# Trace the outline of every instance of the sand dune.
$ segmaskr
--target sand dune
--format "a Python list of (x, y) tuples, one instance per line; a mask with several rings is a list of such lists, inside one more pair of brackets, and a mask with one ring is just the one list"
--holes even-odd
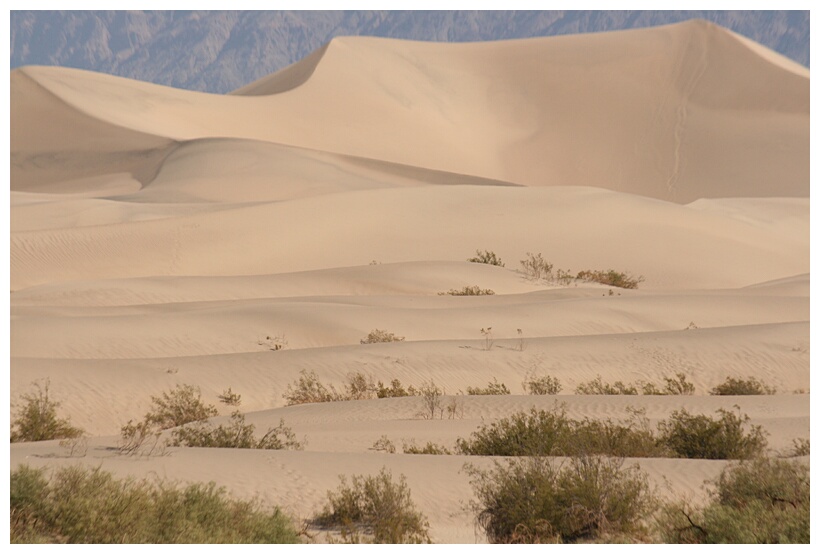
[[(404, 475), (438, 542), (482, 542), (462, 504), (472, 497), (464, 462), (491, 465), (492, 459), (388, 454), (371, 449), (376, 438), (452, 444), (486, 422), (561, 401), (573, 417), (624, 418), (629, 407), (642, 408), (653, 423), (681, 408), (707, 414), (737, 406), (770, 434), (770, 448), (781, 451), (810, 434), (809, 71), (737, 35), (702, 21), (626, 32), (472, 44), (436, 44), (372, 38), (338, 38), (296, 65), (221, 97), (64, 68), (27, 67), (11, 71), (10, 298), (10, 389), (12, 400), (29, 391), (33, 381), (48, 380), (62, 411), (89, 433), (88, 451), (73, 457), (56, 442), (12, 444), (10, 462), (52, 467), (80, 462), (127, 475), (215, 481), (240, 497), (260, 496), (302, 518), (319, 508), (341, 474), (374, 473), (384, 466)], [(210, 404), (228, 387), (241, 394), (248, 421), (265, 428), (283, 419), (308, 443), (304, 451), (169, 449), (165, 456), (129, 457), (116, 452), (120, 426), (150, 409), (150, 398), (181, 384), (196, 385)], [(417, 397), (287, 406), (284, 395), (304, 369), (340, 390), (350, 372), (417, 386), (432, 379), (464, 408), (459, 418), (421, 420)], [(665, 495), (705, 499), (703, 481), (719, 475), (725, 461), (635, 459)], [(635, 291), (577, 280), (531, 279), (518, 261), (539, 252), (559, 270), (611, 269), (645, 277)], [(574, 387), (591, 380), (658, 383), (679, 372), (697, 388), (694, 396), (581, 396)], [(776, 388), (778, 395), (716, 398), (707, 393), (727, 378), (752, 376)], [(526, 396), (522, 382), (531, 372), (555, 376), (564, 387), (555, 397)], [(460, 393), (496, 379), (510, 387), (510, 396), (472, 397)], [(360, 344), (374, 328), (404, 336), (402, 343)], [(479, 249), (497, 253), (505, 267), (466, 262)], [(474, 286), (495, 291), (491, 296), (454, 296), (442, 293)], [(492, 327), (492, 345), (480, 331)]]

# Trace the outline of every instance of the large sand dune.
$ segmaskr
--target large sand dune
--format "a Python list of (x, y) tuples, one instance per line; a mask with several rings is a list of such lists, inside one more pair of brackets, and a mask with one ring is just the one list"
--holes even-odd
[[(225, 96), (208, 95), (64, 68), (26, 67), (11, 72), (11, 399), (29, 391), (32, 381), (48, 379), (63, 412), (91, 435), (85, 456), (70, 458), (56, 442), (11, 445), (11, 464), (50, 465), (85, 463), (127, 475), (215, 481), (239, 496), (259, 495), (305, 518), (318, 509), (340, 474), (375, 473), (383, 466), (407, 476), (414, 498), (430, 518), (434, 541), (483, 542), (461, 507), (472, 495), (463, 463), (492, 464), (458, 456), (389, 455), (370, 449), (377, 438), (454, 443), (484, 423), (528, 408), (553, 406), (557, 397), (526, 396), (521, 382), (528, 371), (546, 372), (563, 382), (560, 400), (577, 417), (625, 418), (629, 407), (643, 408), (654, 422), (681, 408), (708, 414), (737, 405), (768, 432), (771, 449), (782, 450), (809, 434), (809, 71), (716, 25), (695, 21), (655, 29), (491, 43), (439, 44), (368, 38), (338, 38), (300, 63)], [(178, 449), (146, 459), (116, 454), (119, 427), (149, 409), (150, 398), (178, 384), (196, 384), (210, 403), (228, 386), (241, 395), (248, 420), (263, 428), (284, 421), (309, 442), (303, 452)], [(415, 385), (432, 379), (463, 404), (463, 416), (450, 420), (420, 420), (418, 398), (406, 398), (285, 406), (283, 395), (304, 369), (339, 387), (350, 371)], [(717, 476), (726, 461), (637, 460), (666, 494), (704, 498), (703, 481)], [(519, 260), (537, 252), (563, 270), (614, 269), (645, 277), (637, 291), (584, 282), (529, 279), (520, 271)], [(696, 387), (695, 397), (582, 396), (571, 394), (578, 384), (593, 379), (659, 382), (681, 371)], [(715, 398), (707, 392), (728, 377), (755, 377), (777, 388), (777, 396)], [(457, 393), (497, 378), (511, 389), (511, 396), (469, 397)], [(363, 345), (359, 341), (377, 327), (405, 336), (405, 342)], [(506, 267), (466, 262), (478, 249), (495, 251)], [(439, 293), (474, 285), (495, 291), (493, 296), (452, 296)], [(494, 343), (490, 349), (480, 330), (492, 326)]]

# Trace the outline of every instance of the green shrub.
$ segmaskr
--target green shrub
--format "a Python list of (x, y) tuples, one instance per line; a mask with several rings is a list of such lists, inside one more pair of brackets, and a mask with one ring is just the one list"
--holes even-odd
[(498, 258), (494, 252), (488, 251), (483, 251), (476, 250), (476, 256), (468, 259), (468, 262), (476, 263), (480, 263), (492, 265), (502, 267), (504, 267), (504, 263)]
[(426, 517), (417, 510), (410, 496), (405, 477), (402, 475), (398, 483), (393, 483), (391, 473), (384, 467), (377, 476), (354, 476), (349, 487), (344, 476), (340, 477), (342, 483), (337, 491), (328, 493), (328, 503), (320, 514), (314, 518), (314, 524), (322, 527), (341, 530), (343, 539), (347, 542), (360, 542), (362, 533), (368, 536), (369, 542), (380, 544), (429, 543), (429, 524)]
[(17, 411), (12, 420), (10, 435), (10, 442), (22, 442), (77, 438), (83, 435), (83, 430), (70, 424), (70, 420), (57, 417), (57, 409), (61, 404), (51, 398), (49, 392), (50, 383), (47, 379), (42, 385), (38, 382), (33, 383), (34, 392), (21, 395), (20, 400), (21, 404), (17, 406)]
[(377, 388), (373, 381), (372, 377), (361, 372), (352, 372), (347, 375), (347, 381), (345, 384), (345, 389), (344, 400), (362, 400), (377, 398)]
[(498, 383), (497, 379), (494, 378), (492, 382), (490, 382), (486, 388), (472, 387), (467, 387), (466, 391), (468, 395), (508, 395), (511, 393), (504, 383)]
[(255, 425), (245, 423), (245, 416), (237, 410), (231, 415), (230, 424), (214, 426), (211, 422), (196, 422), (173, 430), (170, 446), (260, 449), (274, 450), (291, 449), (298, 450), (303, 448), (303, 444), (297, 440), (292, 429), (286, 426), (282, 419), (277, 427), (271, 428), (258, 440), (255, 436)]
[(655, 385), (651, 383), (641, 383), (642, 388), (641, 393), (645, 395), (693, 395), (695, 391), (694, 385), (688, 382), (685, 374), (678, 372), (674, 378), (664, 377), (665, 385), (663, 389), (660, 389)]
[(693, 415), (683, 409), (672, 413), (669, 419), (658, 424), (659, 440), (678, 457), (708, 459), (748, 459), (762, 454), (767, 446), (765, 435), (760, 426), (751, 426), (748, 432), (743, 429), (749, 420), (748, 416), (741, 416), (730, 411), (721, 409), (717, 411), (721, 416), (717, 419), (704, 415)]
[(308, 403), (312, 403), (338, 401), (343, 400), (342, 395), (338, 393), (332, 385), (326, 386), (319, 381), (318, 377), (313, 370), (309, 373), (305, 370), (301, 370), (299, 378), (296, 383), (287, 385), (287, 392), (283, 395), (287, 406)]
[(202, 402), (199, 388), (189, 385), (177, 385), (172, 391), (163, 393), (159, 396), (152, 396), (152, 410), (145, 415), (145, 420), (154, 424), (161, 429), (167, 429), (210, 418), (218, 415), (218, 411), (214, 405), (206, 405)]
[(194, 543), (299, 543), (298, 533), (293, 524), (279, 509), (265, 510), (257, 503), (233, 500), (213, 484), (194, 484), (180, 489), (165, 483), (152, 484), (146, 481), (119, 480), (98, 468), (67, 467), (56, 470), (50, 480), (46, 478), (43, 471), (22, 466), (11, 472), (10, 491), (11, 543), (53, 542), (70, 543), (141, 543), (145, 544)]
[(480, 427), (468, 439), (458, 438), (456, 444), (457, 453), (468, 455), (497, 456), (566, 456), (596, 454), (603, 454), (619, 456), (648, 457), (665, 455), (665, 449), (657, 445), (657, 441), (648, 426), (648, 422), (641, 412), (634, 412), (626, 425), (609, 420), (601, 421), (586, 419), (579, 421), (570, 419), (562, 406), (549, 411), (532, 409), (529, 414), (521, 412)]
[(377, 382), (376, 391), (377, 398), (392, 398), (396, 397), (419, 396), (419, 391), (410, 385), (406, 390), (398, 379), (392, 379), (390, 387), (386, 387), (381, 381)]
[(522, 384), (523, 389), (530, 395), (558, 395), (562, 389), (562, 385), (558, 379), (554, 377), (546, 375), (538, 376), (533, 373), (527, 373)]
[(725, 468), (714, 484), (715, 488), (711, 495), (711, 500), (704, 508), (696, 509), (684, 503), (677, 503), (666, 506), (659, 519), (659, 526), (663, 539), (668, 542), (681, 543), (708, 543), (715, 544), (762, 543), (766, 544), (785, 543), (809, 544), (810, 540), (810, 477), (808, 465), (797, 462), (765, 458), (759, 458)]
[(450, 455), (451, 451), (447, 448), (429, 441), (423, 446), (420, 447), (415, 444), (415, 441), (411, 441), (411, 443), (403, 445), (403, 453), (408, 454), (439, 455)]
[(536, 280), (541, 279), (550, 279), (552, 275), (553, 264), (545, 261), (541, 253), (535, 254), (528, 252), (526, 254), (526, 258), (520, 261), (524, 275), (528, 278)]
[(451, 289), (446, 292), (437, 293), (440, 295), (467, 296), (495, 295), (495, 292), (490, 289), (482, 289), (476, 285), (477, 286), (466, 286), (461, 289)]
[(595, 282), (610, 286), (627, 289), (637, 289), (639, 284), (645, 280), (643, 276), (635, 277), (628, 273), (618, 272), (610, 269), (606, 271), (596, 270), (584, 270), (579, 272), (576, 277), (579, 280), (590, 282)]
[(776, 389), (765, 384), (753, 377), (745, 379), (739, 379), (728, 376), (724, 383), (718, 385), (710, 391), (710, 395), (772, 395), (776, 393)]
[(575, 393), (581, 395), (638, 395), (638, 388), (634, 385), (626, 385), (620, 381), (617, 381), (613, 384), (603, 383), (600, 375), (591, 381), (579, 384), (575, 389)]
[(488, 471), (466, 466), (476, 498), (471, 504), (478, 524), (485, 532), (489, 543), (552, 543), (603, 540), (614, 535), (633, 535), (646, 533), (643, 521), (650, 513), (655, 502), (650, 490), (646, 476), (634, 467), (624, 468), (622, 459), (591, 456), (572, 458), (562, 465), (547, 457), (528, 457), (496, 462), (493, 469)]
[(786, 455), (789, 457), (795, 457), (810, 456), (810, 439), (799, 438), (792, 441), (793, 445), (791, 451)]
[(361, 344), (383, 343), (390, 342), (397, 342), (404, 341), (405, 337), (398, 336), (391, 332), (385, 331), (387, 330), (373, 329), (365, 338), (360, 340)]

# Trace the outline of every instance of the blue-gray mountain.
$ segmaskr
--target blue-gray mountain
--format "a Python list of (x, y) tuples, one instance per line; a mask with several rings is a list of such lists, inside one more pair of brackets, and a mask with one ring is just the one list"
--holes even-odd
[(694, 18), (709, 20), (754, 40), (808, 67), (809, 63), (809, 11), (357, 11), (278, 11), (256, 12), (226, 11), (196, 12), (168, 11), (11, 11), (11, 68), (27, 65), (56, 65), (92, 70), (187, 89), (219, 93), (229, 92), (301, 59), (336, 36), (363, 35), (433, 41), (481, 41), (607, 31), (667, 24)]

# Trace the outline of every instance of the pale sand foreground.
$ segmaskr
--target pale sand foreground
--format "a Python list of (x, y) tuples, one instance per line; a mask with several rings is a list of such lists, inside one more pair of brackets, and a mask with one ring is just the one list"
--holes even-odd
[[(87, 451), (74, 457), (56, 442), (11, 445), (11, 464), (100, 466), (121, 475), (216, 482), (242, 498), (256, 495), (304, 519), (319, 509), (341, 474), (374, 474), (383, 466), (405, 476), (437, 542), (483, 542), (464, 506), (472, 494), (464, 463), (489, 466), (492, 460), (452, 456), (389, 455), (371, 449), (383, 434), (395, 443), (435, 441), (450, 446), (485, 422), (559, 401), (576, 417), (625, 418), (629, 407), (643, 408), (653, 424), (680, 408), (707, 414), (736, 405), (769, 433), (770, 448), (781, 452), (809, 434), (809, 71), (711, 24), (693, 22), (649, 30), (481, 44), (442, 45), (377, 39), (338, 39), (299, 64), (226, 96), (201, 94), (68, 69), (26, 67), (11, 74), (11, 398), (29, 391), (32, 381), (48, 379), (63, 412), (90, 434)], [(248, 420), (263, 429), (284, 420), (307, 443), (304, 451), (169, 449), (163, 456), (131, 457), (116, 453), (120, 425), (147, 412), (151, 398), (181, 383), (198, 386), (209, 404), (227, 387), (240, 394)], [(464, 414), (454, 420), (421, 420), (417, 397), (287, 406), (282, 396), (303, 369), (338, 388), (351, 371), (417, 386), (431, 379), (452, 395), (497, 379), (513, 391), (506, 397), (458, 397)], [(664, 496), (704, 499), (703, 481), (719, 475), (725, 461), (637, 459)], [(533, 281), (516, 270), (527, 252), (540, 253), (560, 269), (617, 269), (646, 277), (637, 291), (594, 284)], [(696, 387), (695, 397), (575, 396), (574, 387), (599, 375), (607, 382), (661, 381), (681, 371)], [(706, 393), (727, 377), (756, 377), (780, 391), (771, 397), (712, 397)], [(553, 375), (564, 385), (559, 397), (526, 396), (521, 381), (531, 371)], [(376, 327), (407, 337), (404, 342), (364, 345), (358, 342)], [(506, 268), (467, 262), (477, 249), (491, 249), (506, 262)], [(473, 285), (494, 290), (495, 296), (455, 297), (438, 293)], [(494, 343), (489, 351), (480, 330), (492, 326)], [(277, 336), (287, 342), (284, 350), (270, 350)]]

